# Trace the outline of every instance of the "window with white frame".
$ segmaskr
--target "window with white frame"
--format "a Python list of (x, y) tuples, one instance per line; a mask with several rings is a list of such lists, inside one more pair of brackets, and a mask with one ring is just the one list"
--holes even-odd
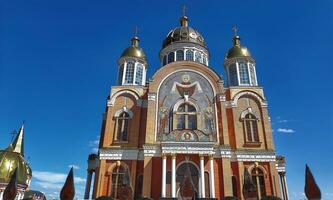
[(195, 60), (192, 58), (194, 57), (193, 53), (194, 55), (193, 50), (187, 50), (186, 53), (186, 59), (187, 61), (191, 61)]
[(143, 65), (140, 63), (138, 63), (136, 67), (136, 71), (135, 84), (142, 85), (143, 73)]
[(134, 75), (134, 64), (135, 66), (134, 62), (127, 62), (126, 70), (125, 79), (125, 84), (131, 84), (133, 83)]
[(229, 68), (229, 78), (230, 84), (231, 86), (235, 86), (238, 85), (238, 81), (237, 68), (235, 63), (234, 63), (230, 65)]
[(206, 65), (207, 65), (207, 57), (204, 53), (203, 56), (203, 58), (202, 63)]
[(177, 50), (176, 53), (176, 59), (177, 61), (181, 61), (184, 60), (184, 51), (182, 50)]
[(239, 70), (240, 80), (240, 84), (250, 84), (249, 76), (248, 71), (248, 66), (246, 62), (240, 62), (239, 65)]
[(252, 64), (249, 65), (250, 73), (251, 85), (256, 86), (257, 84), (255, 72), (254, 65)]
[(168, 63), (174, 62), (174, 58), (175, 56), (174, 52), (170, 52), (168, 55)]
[(115, 140), (119, 142), (128, 141), (129, 124), (130, 116), (127, 112), (123, 111), (117, 118), (116, 116), (116, 131)]
[(198, 62), (202, 62), (202, 57), (200, 52), (196, 51), (195, 54), (195, 61)]
[(256, 116), (250, 113), (249, 113), (245, 115), (244, 122), (244, 128), (246, 140), (246, 142), (259, 142), (258, 127), (257, 120)]

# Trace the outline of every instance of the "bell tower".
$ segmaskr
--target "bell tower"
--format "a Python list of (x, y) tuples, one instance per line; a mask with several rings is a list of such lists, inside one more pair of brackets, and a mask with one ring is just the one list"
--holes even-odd
[(249, 50), (244, 46), (241, 46), (240, 42), (240, 38), (237, 33), (238, 28), (234, 27), (233, 47), (229, 49), (229, 50), (225, 58), (225, 61), (224, 66), (225, 66), (228, 78), (228, 85), (231, 86), (258, 86), (255, 67), (255, 61), (252, 57)]
[(136, 33), (135, 36), (131, 39), (132, 43), (129, 47), (124, 50), (121, 56), (118, 61), (119, 70), (118, 73), (118, 84), (121, 85), (134, 85), (145, 86), (146, 82), (147, 66), (147, 61), (146, 56), (142, 48), (139, 47), (139, 41), (140, 41)]

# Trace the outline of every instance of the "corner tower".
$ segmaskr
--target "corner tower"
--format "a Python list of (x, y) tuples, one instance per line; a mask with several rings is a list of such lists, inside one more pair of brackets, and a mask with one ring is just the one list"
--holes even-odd
[(144, 86), (146, 82), (147, 65), (147, 61), (146, 56), (142, 48), (139, 47), (139, 39), (136, 35), (131, 39), (132, 45), (127, 48), (124, 50), (121, 56), (118, 61), (119, 68), (118, 77), (118, 84), (121, 85), (139, 85)]
[(225, 58), (225, 62), (224, 64), (228, 77), (228, 85), (231, 86), (256, 86), (258, 85), (255, 67), (255, 61), (252, 57), (250, 51), (245, 46), (241, 46), (240, 39), (241, 41), (240, 36), (237, 35), (237, 30), (238, 29), (234, 28), (235, 32), (235, 36), (233, 38), (233, 47), (229, 49), (229, 50)]

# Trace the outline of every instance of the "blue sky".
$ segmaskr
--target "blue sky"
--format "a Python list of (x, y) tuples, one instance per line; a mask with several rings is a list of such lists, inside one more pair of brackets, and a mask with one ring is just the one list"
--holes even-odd
[(305, 162), (309, 164), (326, 200), (333, 199), (333, 174), (331, 169), (333, 164), (333, 105), (332, 59), (333, 45), (333, 0), (311, 1), (266, 1), (253, 0), (237, 1), (156, 1), (150, 0), (142, 1), (45, 1), (1, 0), (0, 6), (0, 149), (6, 148), (11, 140), (10, 132), (14, 129), (18, 130), (23, 120), (26, 120), (25, 145), (26, 156), (33, 170), (32, 188), (46, 192), (50, 196), (57, 196), (70, 165), (74, 165), (77, 185), (77, 197), (83, 196), (88, 154), (94, 150), (100, 132), (102, 116), (110, 87), (116, 83), (117, 61), (123, 49), (129, 45), (135, 25), (139, 27), (140, 44), (147, 54), (149, 66), (149, 78), (159, 67), (158, 54), (165, 36), (173, 28), (178, 25), (182, 5), (186, 3), (191, 26), (199, 30), (206, 40), (210, 53), (210, 66), (224, 77), (223, 60), (226, 51), (231, 47), (232, 27), (237, 24), (243, 44), (249, 48), (257, 63), (257, 73), (259, 84), (264, 87), (268, 101), (277, 153), (285, 155), (287, 160), (287, 178), (291, 200), (298, 200), (303, 198)]

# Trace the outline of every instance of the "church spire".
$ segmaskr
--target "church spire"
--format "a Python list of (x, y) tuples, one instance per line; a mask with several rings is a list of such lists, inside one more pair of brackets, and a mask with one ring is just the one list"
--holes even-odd
[(24, 123), (23, 123), (14, 141), (13, 141), (11, 145), (13, 149), (13, 153), (14, 152), (21, 154), (23, 157), (24, 155), (24, 140), (23, 142), (24, 136)]

